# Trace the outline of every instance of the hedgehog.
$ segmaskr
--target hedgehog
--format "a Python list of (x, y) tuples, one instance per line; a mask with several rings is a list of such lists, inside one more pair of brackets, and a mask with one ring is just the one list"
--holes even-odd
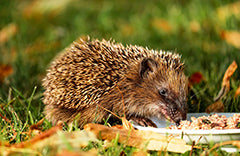
[(141, 46), (131, 45), (125, 46), (112, 40), (82, 39), (80, 38), (64, 51), (57, 56), (51, 64), (43, 81), (43, 86), (45, 90), (43, 94), (43, 102), (45, 105), (44, 112), (49, 120), (54, 124), (61, 122), (71, 123), (75, 120), (79, 127), (83, 127), (86, 123), (96, 122), (94, 123), (102, 123), (108, 121), (112, 123), (116, 122), (120, 120), (111, 114), (115, 114), (121, 117), (125, 116), (127, 120), (130, 120), (139, 125), (157, 127), (151, 118), (166, 119), (177, 124), (182, 120), (186, 119), (187, 107), (187, 92), (188, 80), (184, 73), (184, 65), (179, 54), (168, 51), (148, 49)]

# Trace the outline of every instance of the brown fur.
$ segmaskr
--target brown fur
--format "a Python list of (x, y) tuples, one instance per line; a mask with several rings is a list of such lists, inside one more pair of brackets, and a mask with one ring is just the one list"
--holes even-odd
[[(121, 44), (116, 44), (113, 42), (102, 40), (84, 41), (80, 39), (79, 41), (74, 43), (71, 47), (57, 57), (52, 63), (42, 84), (46, 90), (44, 94), (45, 113), (49, 115), (49, 120), (55, 123), (58, 121), (71, 122), (77, 117), (78, 122), (80, 127), (89, 122), (101, 122), (109, 116), (109, 112), (99, 107), (99, 105), (121, 116), (124, 115), (124, 109), (126, 114), (127, 119), (132, 119), (145, 126), (149, 125), (154, 126), (148, 119), (152, 117), (163, 118), (167, 118), (174, 122), (178, 122), (182, 119), (186, 118), (187, 107), (186, 103), (187, 89), (187, 79), (183, 72), (183, 63), (180, 62), (180, 55), (169, 52), (156, 51), (137, 46), (129, 46), (125, 47)], [(167, 90), (167, 96), (158, 92), (163, 89)]]

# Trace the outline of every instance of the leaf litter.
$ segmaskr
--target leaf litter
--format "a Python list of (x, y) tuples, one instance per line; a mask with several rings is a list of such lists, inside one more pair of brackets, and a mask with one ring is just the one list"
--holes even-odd
[(160, 151), (167, 151), (179, 153), (186, 153), (184, 152), (189, 151), (193, 148), (192, 147), (191, 145), (187, 145), (185, 141), (183, 139), (179, 139), (169, 136), (160, 135), (160, 134), (151, 131), (147, 131), (131, 129), (123, 129), (113, 128), (102, 125), (89, 123), (90, 124), (85, 125), (84, 128), (87, 131), (92, 132), (96, 135), (98, 139), (101, 139), (110, 141), (114, 139), (118, 136), (118, 142), (121, 143), (125, 144), (129, 146), (136, 147), (140, 149), (146, 148), (147, 150)]
[(218, 94), (214, 99), (215, 102), (207, 107), (205, 111), (208, 113), (213, 112), (223, 112), (225, 109), (224, 105), (222, 101), (222, 98), (225, 97), (228, 92), (229, 92), (230, 88), (230, 79), (232, 75), (233, 75), (237, 68), (237, 64), (236, 61), (233, 61), (232, 63), (227, 69), (224, 75), (222, 82), (222, 86)]
[[(98, 141), (93, 133), (84, 131), (83, 130), (79, 131), (68, 132), (62, 130), (62, 124), (59, 124), (46, 131), (41, 133), (26, 141), (18, 143), (13, 144), (5, 143), (0, 143), (1, 154), (22, 153), (29, 153), (41, 155), (37, 152), (47, 146), (61, 148), (65, 148), (66, 144), (68, 144), (72, 147), (77, 148), (82, 147), (86, 147), (89, 143), (89, 141), (99, 142)], [(42, 123), (42, 122), (43, 121), (39, 122)], [(37, 126), (32, 126), (35, 127)]]

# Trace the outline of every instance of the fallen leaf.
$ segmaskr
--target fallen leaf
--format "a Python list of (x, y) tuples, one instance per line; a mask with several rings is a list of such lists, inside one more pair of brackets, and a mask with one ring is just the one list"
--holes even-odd
[(42, 128), (40, 127), (45, 119), (46, 118), (42, 118), (39, 122), (30, 126), (30, 131), (28, 132), (28, 136), (30, 136), (35, 135), (33, 136), (38, 135), (42, 133)]
[[(79, 131), (67, 132), (62, 130), (62, 126), (61, 125), (57, 125), (46, 131), (37, 136), (36, 136), (31, 139), (24, 142), (13, 144), (5, 144), (1, 142), (0, 143), (0, 154), (7, 151), (9, 153), (17, 152), (20, 153), (35, 153), (40, 150), (47, 146), (52, 147), (58, 149), (62, 149), (66, 148), (67, 143), (69, 146), (74, 148), (85, 147), (89, 144), (89, 141), (98, 142), (98, 141), (94, 133), (84, 131), (84, 130)], [(84, 155), (96, 155), (93, 149), (93, 151), (91, 152), (84, 152)]]
[(22, 154), (27, 155), (40, 155), (42, 154), (37, 151), (31, 149), (23, 148), (8, 147), (0, 146), (0, 154), (3, 155), (9, 156), (14, 155), (24, 155)]
[(78, 152), (74, 152), (66, 150), (64, 150), (60, 152), (56, 155), (59, 156), (84, 156)]
[(227, 69), (225, 73), (223, 78), (222, 85), (221, 89), (218, 94), (214, 99), (215, 102), (207, 107), (205, 110), (205, 112), (209, 113), (212, 112), (223, 112), (225, 108), (221, 100), (229, 91), (230, 89), (230, 79), (233, 74), (237, 68), (237, 65), (235, 61), (232, 62), (232, 63)]
[(0, 84), (3, 83), (4, 79), (9, 76), (13, 73), (13, 69), (11, 65), (0, 64)]
[(167, 20), (158, 18), (154, 18), (151, 22), (152, 26), (157, 29), (163, 31), (167, 33), (170, 33), (172, 31), (172, 27), (171, 26)]
[(3, 28), (1, 29), (0, 34), (0, 44), (2, 44), (6, 42), (17, 33), (17, 25), (15, 23), (11, 23), (9, 24)]
[[(13, 145), (14, 147), (21, 148), (26, 147), (33, 144), (39, 140), (46, 138), (54, 134), (57, 130), (57, 129), (62, 127), (62, 123), (60, 123), (50, 129), (44, 132), (37, 130), (31, 131), (31, 130), (28, 132), (21, 132), (21, 134), (27, 134), (30, 138), (31, 136), (30, 134), (36, 135), (35, 137), (31, 138), (31, 139), (24, 142), (18, 143)], [(14, 134), (10, 141), (14, 140), (18, 134), (13, 128), (13, 130)], [(19, 118), (18, 115), (17, 118)], [(14, 113), (16, 113), (15, 111)]]
[(192, 74), (189, 79), (189, 84), (190, 86), (195, 84), (199, 84), (203, 79), (203, 76), (201, 72), (196, 72)]
[(236, 2), (220, 7), (217, 10), (217, 14), (219, 19), (223, 21), (226, 21), (227, 18), (233, 15), (237, 17), (238, 18), (240, 18), (240, 2), (238, 2), (240, 1)]
[(221, 100), (220, 100), (218, 101), (217, 101), (207, 107), (205, 110), (206, 113), (217, 112), (224, 112), (225, 108)]
[(61, 129), (62, 129), (62, 127), (58, 125), (57, 125), (46, 131), (37, 136), (36, 136), (31, 139), (27, 141), (12, 145), (14, 146), (12, 147), (22, 148), (27, 147), (31, 146), (30, 147), (34, 145), (32, 144), (34, 144), (51, 136)]
[(240, 141), (239, 140), (237, 141), (232, 141), (231, 144), (235, 146), (239, 149), (240, 149)]
[(133, 156), (147, 156), (148, 155), (147, 151), (141, 150), (137, 150), (139, 151), (134, 151), (132, 155)]
[(30, 126), (30, 130), (35, 130), (33, 129), (40, 130), (42, 129), (40, 127), (45, 119), (46, 118), (42, 118), (39, 122)]
[(119, 135), (118, 142), (126, 144), (126, 145), (136, 147), (140, 149), (144, 149), (146, 147), (147, 150), (168, 151), (179, 153), (184, 153), (187, 151), (191, 150), (192, 146), (186, 144), (185, 140), (175, 138), (170, 136), (164, 136), (154, 132), (150, 131), (135, 130), (133, 129), (129, 130), (125, 129), (120, 129), (112, 128), (105, 126), (97, 124), (93, 124), (91, 123), (84, 126), (84, 130), (92, 132), (100, 139), (107, 140), (111, 140), (116, 139), (117, 135), (118, 137)]
[[(29, 140), (18, 144), (12, 144), (14, 145), (6, 144), (0, 144), (0, 155), (3, 153), (30, 153), (34, 155), (47, 146), (52, 147), (56, 149), (62, 149), (66, 148), (66, 144), (68, 144), (72, 147), (76, 149), (80, 147), (86, 147), (89, 143), (91, 141), (98, 142), (95, 135), (93, 133), (84, 131), (84, 130), (80, 131), (68, 132), (61, 130), (60, 126), (56, 126), (52, 128), (43, 133), (38, 136), (36, 136)], [(88, 156), (96, 155), (97, 151), (91, 150), (88, 152), (84, 152), (80, 154)], [(67, 153), (73, 155), (77, 153), (69, 153), (71, 152)]]
[(98, 154), (96, 153), (98, 153), (96, 149), (92, 150), (90, 150), (85, 152), (81, 151), (82, 152), (76, 151), (76, 152), (65, 150), (60, 151), (57, 155), (58, 156), (97, 156)]
[(30, 147), (36, 149), (41, 149), (47, 146), (62, 148), (66, 147), (66, 144), (68, 144), (72, 147), (74, 148), (85, 147), (89, 144), (90, 140), (92, 142), (98, 142), (98, 141), (94, 133), (83, 131), (84, 130), (78, 131), (68, 132), (60, 130), (61, 131), (59, 131), (50, 137), (47, 138), (39, 141)]
[(223, 78), (221, 90), (219, 92), (217, 96), (214, 100), (214, 101), (218, 101), (222, 98), (229, 92), (230, 88), (230, 79), (233, 74), (237, 68), (237, 65), (235, 61), (233, 61), (231, 65), (228, 68), (225, 73)]
[(235, 93), (234, 97), (237, 98), (240, 94), (240, 85), (235, 92)]
[(226, 40), (227, 43), (235, 47), (240, 49), (240, 32), (238, 31), (222, 31), (221, 34), (221, 38), (225, 40)]

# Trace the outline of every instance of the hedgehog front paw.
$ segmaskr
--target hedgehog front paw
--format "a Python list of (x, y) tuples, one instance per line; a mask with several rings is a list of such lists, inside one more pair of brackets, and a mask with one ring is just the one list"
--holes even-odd
[(139, 125), (145, 127), (157, 127), (155, 123), (151, 120), (147, 118), (141, 117), (132, 117), (128, 120), (131, 121), (133, 121), (134, 124)]

